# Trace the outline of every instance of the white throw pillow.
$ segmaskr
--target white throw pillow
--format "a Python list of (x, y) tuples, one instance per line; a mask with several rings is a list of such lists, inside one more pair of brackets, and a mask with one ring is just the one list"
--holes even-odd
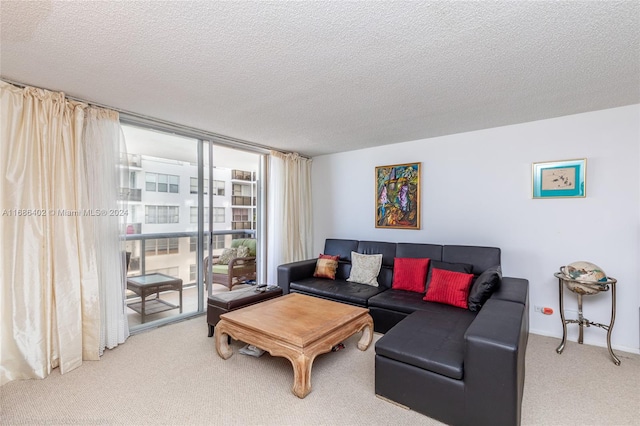
[(355, 252), (351, 252), (351, 258), (352, 266), (350, 275), (347, 281), (371, 285), (376, 287), (378, 286), (377, 277), (380, 271), (382, 263), (382, 254), (365, 255)]

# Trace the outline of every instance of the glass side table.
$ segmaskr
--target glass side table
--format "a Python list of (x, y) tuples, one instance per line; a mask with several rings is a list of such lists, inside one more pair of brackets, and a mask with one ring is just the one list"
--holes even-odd
[[(556, 350), (557, 354), (561, 354), (566, 344), (567, 338), (567, 324), (579, 324), (579, 334), (578, 343), (583, 345), (583, 328), (593, 326), (607, 330), (607, 345), (608, 351), (615, 365), (619, 366), (621, 362), (613, 352), (611, 346), (611, 336), (615, 320), (616, 308), (616, 286), (617, 280), (611, 277), (607, 277), (607, 281), (597, 282), (577, 280), (569, 278), (561, 272), (558, 272), (553, 275), (559, 279), (559, 295), (560, 313), (563, 329), (563, 335), (562, 342)], [(583, 317), (582, 300), (583, 295), (592, 295), (609, 290), (611, 288), (611, 294), (612, 306), (610, 323), (609, 325), (592, 322)], [(571, 291), (577, 295), (578, 301), (578, 319), (565, 319), (564, 308), (563, 283)]]

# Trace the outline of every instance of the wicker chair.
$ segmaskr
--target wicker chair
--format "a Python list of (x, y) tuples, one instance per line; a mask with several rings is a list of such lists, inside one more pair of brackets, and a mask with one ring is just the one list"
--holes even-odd
[[(212, 283), (226, 286), (230, 291), (233, 286), (241, 283), (247, 280), (256, 280), (256, 239), (232, 239), (231, 248), (237, 248), (242, 245), (249, 248), (249, 256), (232, 258), (228, 264), (218, 264), (219, 256), (213, 256), (212, 263)], [(208, 258), (204, 259), (205, 272), (204, 283), (208, 287)]]

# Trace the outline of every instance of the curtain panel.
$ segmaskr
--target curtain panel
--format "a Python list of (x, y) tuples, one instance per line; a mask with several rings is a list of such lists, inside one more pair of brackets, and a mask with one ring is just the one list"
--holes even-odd
[(312, 258), (312, 207), (311, 184), (311, 170), (312, 160), (302, 157), (296, 153), (290, 153), (286, 154), (271, 150), (269, 165), (268, 226), (268, 265), (267, 278), (270, 283), (277, 283), (277, 266), (285, 263)]
[[(118, 143), (103, 132), (98, 136), (91, 130), (109, 123), (113, 133), (119, 128), (117, 113), (66, 100), (64, 94), (30, 87), (22, 89), (0, 80), (0, 169), (2, 177), (0, 188), (0, 239), (2, 243), (0, 263), (0, 385), (12, 380), (45, 377), (57, 366), (63, 374), (81, 365), (82, 360), (97, 360), (102, 349), (101, 335), (106, 324), (101, 318), (106, 308), (114, 303), (104, 297), (104, 287), (121, 289), (117, 305), (124, 314), (123, 282), (124, 272), (120, 248), (105, 256), (120, 236), (117, 224), (113, 225), (102, 208), (118, 209), (113, 193), (96, 193), (96, 186), (100, 179), (113, 183), (109, 176), (117, 173), (116, 163), (97, 148), (105, 149)], [(125, 316), (123, 331), (117, 340), (124, 341), (128, 332)], [(115, 274), (106, 274), (108, 268), (114, 268)]]

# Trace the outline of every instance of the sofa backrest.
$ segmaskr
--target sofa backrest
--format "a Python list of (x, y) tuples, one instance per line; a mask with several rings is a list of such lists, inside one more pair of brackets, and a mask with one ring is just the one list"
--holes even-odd
[(332, 255), (332, 256), (339, 255), (340, 257), (339, 261), (347, 262), (351, 262), (351, 251), (357, 251), (359, 241), (355, 240), (333, 239), (326, 239), (325, 243), (324, 252), (323, 254)]
[(396, 254), (396, 258), (427, 258), (440, 261), (442, 260), (442, 256), (443, 246), (441, 245), (428, 244), (410, 243), (397, 243)]
[(442, 261), (453, 263), (465, 263), (473, 265), (472, 273), (477, 276), (492, 266), (501, 265), (501, 252), (499, 248), (491, 247), (470, 246), (450, 245), (444, 245), (443, 250)]
[(351, 251), (357, 251), (359, 241), (355, 240), (335, 239), (326, 239), (323, 255), (324, 254), (336, 256), (336, 255), (340, 256), (338, 266), (336, 273), (336, 279), (345, 280), (350, 276), (351, 264)]
[(237, 248), (241, 246), (245, 246), (249, 248), (249, 256), (256, 256), (257, 244), (257, 240), (252, 238), (241, 238), (239, 239), (233, 239), (231, 243), (231, 248)]
[(478, 275), (490, 267), (501, 264), (501, 252), (499, 248), (474, 246), (424, 244), (418, 243), (395, 243), (375, 241), (364, 241), (340, 239), (327, 239), (325, 243), (324, 254), (340, 256), (336, 277), (338, 279), (348, 279), (351, 269), (351, 251), (363, 254), (383, 254), (382, 266), (378, 278), (379, 285), (386, 288), (391, 288), (393, 279), (394, 258), (428, 258), (453, 263), (465, 263), (473, 265), (472, 273)]

